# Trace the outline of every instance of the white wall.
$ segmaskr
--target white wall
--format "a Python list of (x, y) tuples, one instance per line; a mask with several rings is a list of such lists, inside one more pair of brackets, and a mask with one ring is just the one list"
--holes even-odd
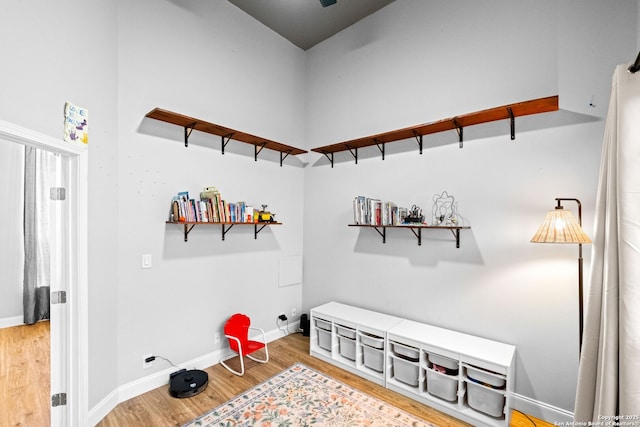
[(609, 3), (592, 0), (588, 2), (588, 8), (581, 0), (559, 2), (559, 17), (557, 49), (559, 74), (558, 76), (562, 108), (581, 113), (605, 117), (607, 112), (612, 74), (612, 64), (633, 62), (638, 54), (638, 48), (634, 41), (638, 37), (637, 24), (637, 2), (629, 1)]
[(116, 154), (117, 149), (116, 128), (117, 63), (116, 4), (108, 0), (91, 0), (87, 1), (65, 0), (46, 2), (29, 0), (21, 2), (4, 2), (0, 16), (0, 55), (3, 59), (0, 69), (0, 119), (62, 139), (64, 102), (70, 101), (89, 109), (90, 118), (89, 179), (90, 194), (89, 207), (89, 360), (90, 406), (117, 387), (117, 350), (115, 320), (117, 304), (115, 283), (117, 279), (116, 236), (113, 232), (118, 226), (116, 204)]
[[(616, 7), (574, 1), (560, 7), (551, 2), (498, 1), (481, 7), (472, 2), (398, 1), (305, 54), (227, 2), (61, 0), (45, 4), (31, 0), (3, 5), (0, 27), (2, 65), (0, 73), (1, 119), (57, 137), (61, 136), (63, 102), (74, 102), (90, 110), (89, 291), (90, 409), (122, 385), (152, 373), (142, 370), (141, 356), (152, 351), (180, 363), (214, 350), (212, 335), (232, 311), (247, 311), (258, 325), (273, 330), (277, 313), (334, 299), (516, 344), (518, 348), (518, 394), (569, 411), (572, 407), (577, 359), (575, 269), (576, 248), (531, 245), (527, 242), (556, 196), (580, 197), (584, 202), (586, 230), (590, 230), (603, 121), (590, 121), (583, 115), (563, 115), (569, 124), (520, 133), (514, 143), (506, 135), (475, 141), (469, 128), (463, 151), (455, 144), (426, 150), (420, 157), (409, 141), (382, 163), (374, 149), (356, 167), (346, 153), (332, 170), (317, 154), (301, 156), (311, 164), (303, 169), (298, 158), (289, 158), (281, 169), (274, 154), (264, 151), (254, 163), (252, 148), (231, 142), (222, 157), (218, 138), (194, 132), (190, 148), (181, 146), (182, 129), (143, 118), (154, 107), (166, 108), (296, 146), (314, 147), (507, 103), (560, 93), (561, 101), (574, 100), (573, 111), (603, 119), (614, 65), (634, 59), (637, 52), (637, 1), (616, 2)], [(461, 249), (456, 249), (447, 233), (426, 235), (420, 248), (411, 234), (390, 233), (386, 246), (369, 230), (349, 229), (352, 197), (361, 193), (429, 208), (430, 196), (445, 189), (455, 195), (472, 229), (462, 233)], [(185, 244), (180, 229), (164, 223), (171, 196), (185, 189), (196, 195), (206, 185), (217, 185), (227, 199), (269, 204), (284, 225), (265, 229), (255, 241), (250, 230), (233, 228), (222, 243), (219, 228), (196, 227)], [(304, 287), (277, 288), (278, 258), (303, 253), (305, 261)], [(153, 268), (142, 271), (139, 258), (145, 253), (153, 255)], [(568, 71), (574, 63), (597, 65), (576, 72), (576, 82)], [(547, 162), (550, 153), (559, 153), (562, 160)], [(596, 109), (587, 105), (595, 93)]]
[(524, 2), (493, 2), (487, 7), (480, 7), (470, 0), (449, 2), (401, 0), (312, 49), (306, 62), (309, 71), (308, 114), (308, 141), (313, 147), (427, 122), (496, 105), (555, 94), (557, 90), (556, 52), (552, 50), (555, 18), (552, 10), (538, 5), (527, 10), (528, 20), (521, 19)]
[[(303, 130), (304, 53), (227, 2), (194, 1), (182, 2), (148, 0), (121, 3), (119, 30), (119, 135), (118, 244), (118, 317), (118, 383), (122, 385), (169, 366), (158, 361), (151, 370), (142, 370), (142, 356), (151, 353), (162, 355), (177, 364), (208, 354), (226, 344), (214, 344), (214, 332), (221, 332), (225, 320), (234, 312), (246, 312), (257, 327), (274, 331), (278, 314), (301, 308), (301, 286), (278, 287), (279, 261), (282, 256), (302, 255), (303, 171), (301, 162), (291, 155), (280, 168), (278, 154), (265, 149), (254, 162), (253, 147), (231, 140), (222, 156), (219, 137), (193, 131), (188, 149), (183, 144), (183, 128), (144, 118), (155, 106), (295, 146), (300, 146)], [(234, 226), (222, 242), (220, 226), (198, 226), (190, 232), (188, 243), (183, 241), (182, 227), (166, 224), (171, 197), (184, 190), (197, 198), (204, 186), (217, 186), (226, 201), (244, 201), (258, 207), (265, 202), (283, 225), (265, 228), (254, 240), (253, 228)], [(141, 254), (152, 254), (153, 268), (141, 270)]]
[[(305, 283), (303, 297), (305, 310), (332, 299), (517, 345), (516, 393), (548, 409), (572, 412), (578, 363), (577, 250), (575, 246), (532, 245), (529, 241), (556, 197), (578, 197), (583, 203), (585, 229), (591, 231), (600, 153), (611, 75), (616, 64), (635, 59), (637, 1), (618, 2), (614, 8), (594, 1), (557, 7), (554, 2), (498, 1), (493, 2), (399, 0), (308, 52), (307, 143), (315, 147), (510, 103), (558, 94), (578, 110), (516, 121), (516, 141), (510, 141), (506, 121), (499, 136), (474, 140), (473, 133), (482, 129), (465, 128), (465, 146), (459, 150), (456, 133), (425, 138), (425, 146), (448, 139), (449, 145), (426, 149), (420, 157), (415, 140), (396, 144), (397, 153), (382, 161), (377, 148), (362, 149), (358, 166), (349, 152), (338, 154), (333, 168), (318, 154), (305, 170)], [(372, 230), (346, 227), (352, 220), (352, 199), (359, 194), (410, 206), (415, 203), (430, 212), (432, 196), (445, 190), (456, 197), (461, 213), (472, 228), (462, 232), (461, 249), (456, 249), (449, 231), (424, 232), (422, 247), (408, 230), (387, 231), (387, 244)], [(586, 272), (591, 250), (585, 247)], [(588, 105), (594, 93), (597, 109)]]

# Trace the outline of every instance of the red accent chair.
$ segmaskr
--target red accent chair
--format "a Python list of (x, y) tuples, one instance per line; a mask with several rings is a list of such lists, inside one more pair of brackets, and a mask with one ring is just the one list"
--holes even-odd
[[(269, 359), (268, 350), (264, 332), (262, 329), (250, 326), (250, 318), (244, 314), (236, 313), (229, 318), (224, 327), (224, 335), (228, 338), (230, 348), (235, 354), (225, 357), (220, 360), (220, 364), (233, 373), (240, 376), (244, 375), (244, 363), (243, 358), (245, 356), (259, 363), (267, 363)], [(238, 371), (233, 369), (224, 362), (236, 356), (239, 356), (241, 369)], [(262, 341), (258, 341), (249, 339), (249, 330), (259, 331), (261, 333)], [(258, 358), (251, 355), (260, 349), (264, 349), (264, 358)]]

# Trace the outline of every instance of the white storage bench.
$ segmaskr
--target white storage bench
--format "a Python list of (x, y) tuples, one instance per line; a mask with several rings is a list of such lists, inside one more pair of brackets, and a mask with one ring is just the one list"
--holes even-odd
[(347, 370), (476, 426), (509, 427), (515, 372), (514, 366), (515, 350), (514, 346), (417, 322), (334, 302), (311, 309), (310, 354)]
[[(331, 302), (311, 310), (310, 333), (310, 354), (354, 373), (380, 385), (385, 385), (386, 331), (400, 322), (401, 318), (396, 317), (338, 303)], [(330, 335), (328, 339), (324, 337), (328, 330)]]
[[(421, 368), (420, 381), (417, 386), (409, 386), (391, 375), (387, 376), (386, 387), (475, 425), (498, 426), (508, 427), (510, 421), (512, 396), (514, 388), (514, 368), (515, 347), (510, 345), (409, 320), (404, 320), (387, 331), (387, 338), (392, 349), (396, 344), (420, 349), (420, 364)], [(388, 364), (393, 364), (397, 359), (392, 351), (387, 358)]]

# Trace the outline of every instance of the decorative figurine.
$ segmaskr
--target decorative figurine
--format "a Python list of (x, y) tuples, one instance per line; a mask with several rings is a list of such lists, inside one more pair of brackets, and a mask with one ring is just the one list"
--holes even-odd
[(433, 225), (454, 226), (458, 224), (458, 205), (453, 196), (448, 194), (446, 190), (439, 194), (433, 195), (432, 219)]
[(274, 218), (275, 214), (271, 213), (266, 210), (268, 205), (264, 204), (260, 206), (262, 206), (262, 210), (258, 212), (258, 222), (267, 222), (271, 223), (276, 222)]

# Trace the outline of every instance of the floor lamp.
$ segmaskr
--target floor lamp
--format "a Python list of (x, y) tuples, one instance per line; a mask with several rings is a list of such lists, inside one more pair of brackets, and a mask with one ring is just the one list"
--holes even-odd
[[(583, 267), (582, 244), (592, 243), (590, 239), (582, 228), (582, 220), (581, 203), (578, 199), (572, 198), (556, 198), (557, 204), (554, 210), (548, 211), (544, 221), (531, 240), (532, 243), (567, 243), (578, 244), (579, 250), (578, 267), (579, 315), (579, 339), (580, 351), (582, 346), (583, 326)], [(561, 204), (562, 201), (573, 201), (577, 203), (578, 207), (578, 222), (570, 211), (565, 210)]]

